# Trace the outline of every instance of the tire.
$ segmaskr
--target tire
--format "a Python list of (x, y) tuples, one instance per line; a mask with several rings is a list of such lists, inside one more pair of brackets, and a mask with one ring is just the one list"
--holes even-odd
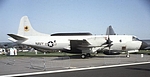
[(86, 57), (85, 53), (84, 55), (83, 53), (81, 56), (82, 59), (85, 59)]

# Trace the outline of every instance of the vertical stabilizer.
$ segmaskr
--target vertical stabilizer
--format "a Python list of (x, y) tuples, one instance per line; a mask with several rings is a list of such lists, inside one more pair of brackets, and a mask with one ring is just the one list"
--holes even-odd
[(44, 34), (36, 31), (33, 29), (27, 16), (23, 16), (20, 21), (19, 30), (18, 28), (18, 33), (19, 35), (28, 36), (50, 36), (48, 34)]
[(107, 28), (106, 35), (116, 35), (116, 34), (113, 29), (112, 26), (110, 26)]

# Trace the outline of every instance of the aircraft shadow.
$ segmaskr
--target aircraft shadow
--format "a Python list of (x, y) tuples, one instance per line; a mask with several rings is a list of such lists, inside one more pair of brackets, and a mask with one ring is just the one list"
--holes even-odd
[[(111, 55), (105, 55), (103, 56), (93, 56), (85, 58), (85, 59), (94, 58), (128, 58), (124, 55), (116, 55), (118, 56), (114, 55), (109, 56)], [(81, 55), (73, 55), (69, 56), (70, 58), (71, 59), (81, 59)]]

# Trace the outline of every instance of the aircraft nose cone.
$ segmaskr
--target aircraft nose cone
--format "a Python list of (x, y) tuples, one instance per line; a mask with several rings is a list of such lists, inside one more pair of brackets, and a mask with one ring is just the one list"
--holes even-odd
[(141, 45), (140, 50), (144, 50), (147, 46), (148, 48), (148, 44), (145, 42), (143, 40)]

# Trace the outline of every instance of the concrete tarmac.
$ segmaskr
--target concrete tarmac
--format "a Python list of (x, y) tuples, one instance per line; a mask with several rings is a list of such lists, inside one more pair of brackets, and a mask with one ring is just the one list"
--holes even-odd
[(26, 77), (150, 77), (150, 64), (140, 64), (142, 65), (138, 65), (126, 66), (121, 67), (105, 68), (100, 69), (86, 70), (78, 71), (64, 72), (58, 73), (46, 74), (30, 75)]
[[(63, 70), (70, 69), (86, 68), (91, 67), (107, 66), (112, 65), (128, 64), (132, 63), (149, 62), (150, 62), (150, 57), (149, 55), (145, 55), (142, 58), (140, 54), (137, 55), (132, 53), (130, 58), (126, 58), (125, 55), (121, 55), (109, 56), (103, 55), (86, 59), (82, 59), (77, 57), (10, 57), (0, 58), (0, 76), (12, 75), (17, 74), (23, 74), (19, 76), (21, 76), (26, 73), (42, 72), (47, 71)], [(129, 68), (127, 71), (127, 68), (124, 72), (129, 71)], [(97, 69), (97, 71), (101, 70), (103, 69)], [(111, 75), (111, 71), (114, 72), (114, 70), (111, 70), (110, 73)], [(101, 72), (98, 72), (102, 74), (103, 74), (102, 70)], [(104, 74), (109, 74), (106, 72), (104, 72)], [(146, 67), (142, 68), (144, 69), (148, 68)], [(121, 69), (120, 71), (117, 72), (121, 72)], [(121, 67), (116, 67), (119, 68)], [(89, 71), (91, 70), (86, 70)], [(60, 76), (62, 77), (61, 74)], [(112, 69), (111, 67), (110, 69)], [(141, 67), (140, 69), (142, 69)], [(84, 71), (86, 71), (85, 69)], [(69, 74), (68, 72), (67, 74)], [(35, 76), (37, 76), (36, 74)], [(71, 76), (73, 76), (72, 74)]]

